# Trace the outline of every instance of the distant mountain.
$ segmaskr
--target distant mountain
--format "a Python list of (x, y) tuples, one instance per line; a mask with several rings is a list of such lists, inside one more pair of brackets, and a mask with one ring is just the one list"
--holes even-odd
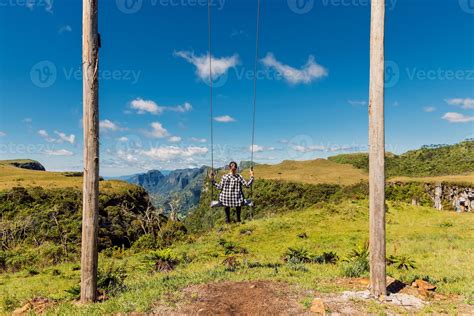
[(137, 174), (127, 177), (123, 177), (120, 179), (140, 186), (147, 190), (150, 193), (155, 192), (160, 185), (160, 184), (165, 177), (160, 171), (156, 170), (151, 170), (146, 173), (142, 174)]
[(190, 209), (198, 204), (200, 199), (201, 191), (206, 173), (207, 167), (198, 168), (180, 169), (166, 172), (166, 173), (156, 170), (152, 170), (142, 174), (138, 174), (120, 177), (120, 179), (143, 187), (149, 194), (154, 205), (164, 209), (165, 213), (169, 213), (172, 205), (181, 216), (185, 216)]

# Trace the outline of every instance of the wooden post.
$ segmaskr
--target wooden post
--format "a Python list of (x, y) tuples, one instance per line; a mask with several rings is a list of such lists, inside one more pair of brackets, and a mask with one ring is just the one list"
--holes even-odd
[(369, 115), (369, 191), (370, 225), (370, 276), (371, 294), (378, 297), (386, 294), (386, 244), (385, 221), (385, 153), (384, 118), (384, 32), (385, 4), (384, 0), (371, 0), (370, 61)]
[(98, 256), (97, 244), (98, 236), (98, 205), (99, 183), (99, 124), (98, 101), (98, 70), (99, 66), (98, 57), (99, 49), (98, 18), (98, 0), (83, 0), (83, 49), (82, 53), (83, 65), (83, 131), (84, 139), (83, 154), (84, 164), (83, 187), (83, 207), (82, 230), (81, 261), (81, 303), (89, 303), (96, 300), (97, 290), (97, 278)]

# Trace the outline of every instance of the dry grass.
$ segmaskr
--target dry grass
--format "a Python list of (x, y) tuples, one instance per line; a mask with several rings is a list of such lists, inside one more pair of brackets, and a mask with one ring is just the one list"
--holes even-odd
[[(255, 166), (255, 174), (256, 178), (276, 180), (281, 180), (291, 182), (299, 182), (313, 184), (327, 183), (332, 184), (349, 185), (368, 180), (368, 175), (364, 170), (358, 169), (348, 164), (340, 164), (324, 159), (315, 159), (317, 160), (299, 161), (283, 161), (282, 163), (273, 165), (259, 165)], [(396, 177), (390, 178), (386, 181), (392, 182), (396, 181), (405, 182), (422, 182), (427, 183), (440, 182), (463, 183), (474, 184), (474, 173), (465, 175), (454, 175), (431, 177)], [(246, 176), (248, 171), (242, 172)]]
[[(67, 173), (63, 172), (55, 172), (41, 171), (18, 168), (1, 161), (0, 164), (0, 191), (10, 189), (13, 187), (30, 187), (57, 188), (69, 188), (82, 189), (82, 176), (66, 176)], [(123, 181), (113, 180), (99, 182), (101, 192), (114, 191), (114, 192), (126, 190), (134, 186)]]
[(318, 184), (322, 183), (348, 185), (354, 184), (367, 179), (367, 173), (348, 164), (340, 164), (324, 159), (315, 159), (317, 160), (299, 161), (283, 161), (282, 163), (274, 165), (259, 165), (255, 166), (255, 175), (257, 179), (259, 178), (277, 180), (282, 180), (292, 182), (301, 182), (311, 184)]

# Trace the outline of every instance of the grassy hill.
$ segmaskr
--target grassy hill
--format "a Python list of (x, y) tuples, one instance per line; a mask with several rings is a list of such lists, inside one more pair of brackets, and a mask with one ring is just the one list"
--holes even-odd
[[(409, 177), (424, 177), (443, 176), (462, 175), (467, 176), (467, 179), (472, 179), (474, 172), (474, 140), (467, 140), (457, 144), (451, 145), (438, 145), (424, 146), (420, 149), (409, 151), (401, 155), (387, 154), (386, 159), (386, 169), (387, 177), (398, 177), (402, 176)], [(330, 157), (329, 160), (337, 163), (346, 164), (350, 164), (359, 169), (368, 171), (368, 153), (358, 153), (356, 154), (346, 154)]]
[[(190, 285), (224, 281), (265, 280), (290, 284), (299, 293), (298, 302), (306, 309), (316, 293), (338, 293), (355, 288), (362, 290), (365, 286), (356, 286), (358, 280), (349, 277), (367, 277), (367, 271), (355, 269), (354, 263), (344, 261), (352, 251), (368, 239), (368, 207), (366, 201), (354, 202), (347, 201), (341, 204), (323, 204), (302, 210), (255, 220), (241, 225), (222, 226), (222, 222), (217, 222), (215, 228), (203, 234), (192, 235), (161, 252), (161, 257), (174, 258), (178, 263), (175, 270), (168, 272), (154, 272), (155, 263), (150, 258), (150, 252), (117, 251), (101, 253), (99, 258), (101, 272), (115, 267), (115, 276), (125, 277), (123, 285), (104, 302), (82, 307), (71, 301), (71, 294), (66, 291), (78, 284), (80, 278), (77, 264), (63, 264), (38, 270), (33, 274), (27, 271), (0, 276), (0, 303), (5, 313), (20, 305), (28, 299), (39, 295), (56, 300), (49, 314), (68, 315), (93, 315), (114, 314), (120, 312), (157, 312), (164, 306), (172, 310), (179, 303), (188, 299), (181, 291)], [(472, 286), (474, 279), (471, 264), (474, 260), (474, 236), (472, 232), (474, 221), (472, 214), (460, 214), (436, 211), (430, 208), (410, 206), (402, 203), (390, 203), (387, 216), (387, 255), (405, 256), (415, 261), (415, 269), (403, 270), (389, 265), (388, 274), (407, 283), (417, 278), (424, 278), (437, 285), (437, 292), (446, 295), (432, 301), (420, 313), (446, 313), (455, 314), (465, 312), (466, 304), (473, 304), (474, 292)], [(340, 259), (334, 264), (329, 264), (286, 262), (282, 259), (290, 248), (307, 251), (307, 255), (335, 252)], [(375, 303), (367, 305), (360, 304), (361, 311), (366, 314), (407, 313), (404, 309), (391, 308)]]
[[(35, 168), (41, 166), (37, 161), (1, 161), (0, 166), (0, 273), (20, 270), (27, 266), (41, 267), (60, 262), (74, 260), (78, 258), (81, 236), (82, 196), (82, 174), (77, 172), (52, 172), (24, 169), (25, 165)], [(99, 202), (99, 248), (104, 249), (112, 247), (128, 247), (147, 232), (159, 232), (168, 219), (152, 208), (147, 192), (141, 187), (118, 180), (100, 181)], [(11, 163), (22, 164), (23, 168), (16, 167)], [(148, 217), (144, 219), (146, 212)]]
[[(49, 189), (58, 188), (70, 188), (82, 190), (82, 173), (78, 172), (53, 172), (20, 168), (15, 166), (14, 164), (39, 163), (33, 160), (28, 160), (0, 160), (0, 191), (8, 190), (14, 187), (24, 187), (28, 188), (35, 187), (40, 187)], [(130, 189), (133, 189), (135, 186), (124, 181), (116, 180), (109, 180), (105, 181), (100, 181), (100, 190), (104, 192), (125, 192)]]
[[(305, 183), (312, 184), (317, 184), (324, 183), (328, 184), (351, 185), (367, 179), (367, 173), (363, 170), (358, 169), (350, 164), (342, 164), (324, 159), (317, 159), (306, 161), (283, 161), (282, 163), (274, 165), (256, 165), (254, 168), (257, 179), (284, 180), (284, 181)], [(244, 175), (247, 176), (247, 174), (244, 170)]]

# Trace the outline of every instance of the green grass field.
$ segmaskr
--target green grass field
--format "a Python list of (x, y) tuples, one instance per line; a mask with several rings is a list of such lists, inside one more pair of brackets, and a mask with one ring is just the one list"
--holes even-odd
[[(342, 270), (344, 263), (330, 264), (305, 264), (304, 268), (296, 269), (284, 264), (281, 257), (288, 247), (303, 247), (313, 254), (332, 250), (342, 257), (368, 239), (368, 207), (366, 202), (348, 202), (338, 205), (326, 204), (300, 211), (248, 222), (244, 224), (227, 226), (217, 223), (214, 230), (199, 236), (189, 236), (187, 241), (177, 243), (172, 249), (177, 255), (187, 257), (187, 263), (181, 263), (174, 272), (166, 273), (151, 273), (150, 265), (143, 261), (144, 253), (116, 252), (113, 259), (100, 255), (100, 266), (112, 263), (117, 266), (125, 265), (127, 271), (126, 290), (103, 302), (80, 308), (73, 304), (65, 290), (79, 283), (79, 272), (75, 264), (64, 264), (42, 270), (36, 276), (27, 271), (0, 275), (0, 302), (4, 314), (29, 298), (37, 296), (49, 297), (59, 301), (50, 314), (96, 315), (115, 312), (150, 311), (159, 300), (161, 304), (174, 304), (172, 297), (179, 296), (180, 290), (189, 285), (224, 280), (264, 280), (283, 281), (303, 289), (309, 289), (325, 293), (347, 290), (344, 282), (336, 282), (344, 278)], [(428, 313), (456, 313), (460, 304), (474, 304), (473, 297), (474, 271), (471, 266), (474, 261), (474, 214), (461, 214), (436, 211), (430, 208), (410, 206), (405, 204), (391, 204), (387, 216), (387, 254), (407, 255), (416, 261), (416, 270), (402, 271), (389, 266), (388, 273), (396, 278), (407, 282), (416, 277), (429, 277), (438, 287), (438, 292), (448, 295), (448, 299), (434, 302), (421, 312)], [(248, 253), (235, 255), (242, 264), (235, 272), (226, 271), (221, 263), (225, 259), (224, 250), (217, 242), (222, 238), (246, 249)], [(282, 263), (278, 271), (271, 267), (252, 267), (251, 263)], [(374, 307), (373, 313), (383, 313), (382, 307)], [(303, 239), (297, 236), (304, 232), (308, 237)]]

